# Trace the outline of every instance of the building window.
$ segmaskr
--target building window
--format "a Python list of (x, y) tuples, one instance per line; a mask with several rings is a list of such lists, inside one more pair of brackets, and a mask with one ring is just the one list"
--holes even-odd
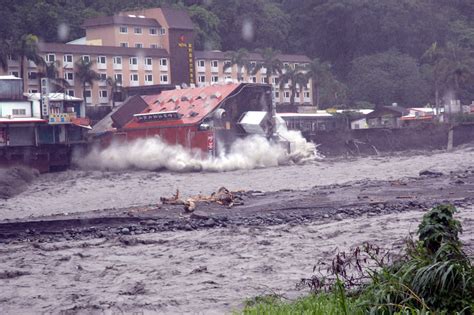
[(205, 67), (205, 61), (203, 60), (198, 60), (198, 67)]
[(10, 75), (17, 77), (19, 77), (19, 72), (17, 71), (12, 71), (11, 70)]
[(74, 73), (72, 72), (65, 72), (64, 75), (64, 79), (68, 80), (69, 81), (73, 81), (74, 79)]
[(204, 83), (205, 81), (205, 76), (203, 75), (199, 75), (198, 78), (198, 82), (200, 83)]
[(160, 75), (160, 83), (168, 83), (168, 75)]
[(107, 74), (105, 73), (100, 73), (98, 74), (99, 78), (100, 81), (104, 81), (104, 83), (107, 79)]
[(140, 34), (141, 36), (142, 32), (142, 28), (140, 27), (134, 27), (134, 33), (136, 34)]
[(68, 55), (64, 55), (63, 58), (64, 62), (67, 63), (73, 63), (73, 56), (69, 54)]
[(129, 64), (132, 65), (137, 65), (138, 63), (138, 58), (136, 57), (130, 57)]
[(18, 61), (18, 56), (14, 55), (8, 55), (8, 60), (14, 61)]
[(85, 94), (84, 92), (86, 98), (90, 98), (91, 96), (91, 90), (85, 90)]
[(255, 83), (257, 82), (257, 80), (255, 76), (251, 76), (253, 77), (250, 77), (250, 82)]
[(130, 80), (133, 82), (138, 82), (139, 78), (138, 80), (138, 74), (134, 73), (136, 74), (131, 74), (130, 76)]
[(126, 26), (121, 26), (120, 29), (120, 33), (124, 34), (128, 33), (128, 27)]
[(268, 83), (268, 77), (264, 76), (266, 77), (261, 77), (261, 83)]
[(296, 92), (296, 98), (300, 98), (300, 92)]
[(152, 44), (151, 43), (150, 48), (155, 49), (159, 48), (158, 47), (158, 45), (156, 44)]
[(135, 46), (135, 48), (143, 48), (143, 44), (141, 43), (136, 43)]
[(90, 56), (88, 55), (84, 55), (81, 57), (84, 62), (90, 62)]
[(124, 42), (121, 42), (120, 45), (120, 47), (128, 47), (128, 43)]
[(290, 92), (289, 91), (285, 91), (284, 93), (284, 97), (286, 98), (290, 98)]
[(306, 98), (310, 98), (310, 92), (304, 92), (304, 97)]
[(72, 97), (76, 96), (75, 95), (75, 91), (71, 89), (67, 90), (66, 94)]
[(38, 93), (38, 90), (36, 89), (29, 89), (29, 93)]
[(119, 83), (122, 83), (123, 77), (121, 76), (123, 75), (118, 73), (114, 75), (114, 80)]
[(38, 78), (38, 73), (36, 72), (29, 72), (28, 75), (28, 79), (33, 80), (39, 79)]
[(149, 57), (145, 58), (145, 65), (150, 66), (152, 66), (153, 62), (153, 59)]
[(165, 58), (161, 58), (160, 61), (160, 66), (162, 66), (166, 67), (167, 65), (167, 59)]
[(55, 54), (47, 54), (45, 58), (46, 62), (52, 63), (55, 62), (56, 58), (55, 59)]
[(12, 115), (17, 116), (25, 116), (26, 114), (26, 109), (12, 109)]
[(216, 60), (212, 60), (211, 63), (211, 67), (217, 68), (218, 66), (218, 61)]
[(98, 56), (97, 61), (98, 64), (106, 64), (106, 57), (104, 56)]
[(113, 57), (113, 63), (118, 65), (122, 64), (122, 57), (118, 56), (117, 57)]
[(153, 82), (153, 75), (151, 74), (145, 74), (145, 82)]
[(275, 98), (279, 98), (280, 96), (279, 91), (275, 91)]
[(166, 29), (164, 28), (160, 28), (160, 35), (166, 35)]
[(211, 76), (211, 82), (213, 83), (217, 83), (219, 79), (219, 77), (217, 76)]
[(158, 33), (158, 32), (157, 28), (152, 27), (154, 28), (149, 28), (149, 34), (152, 35), (157, 35)]
[(99, 90), (99, 97), (102, 98), (106, 98), (108, 97), (108, 93), (107, 90)]

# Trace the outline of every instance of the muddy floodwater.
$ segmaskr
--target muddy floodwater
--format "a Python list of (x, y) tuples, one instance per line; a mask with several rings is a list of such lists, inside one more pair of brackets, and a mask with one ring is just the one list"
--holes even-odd
[[(12, 199), (0, 200), (0, 314), (223, 314), (241, 310), (245, 299), (266, 294), (278, 294), (291, 300), (309, 291), (295, 289), (301, 278), (311, 276), (314, 264), (320, 260), (329, 261), (337, 250), (344, 250), (368, 242), (396, 252), (403, 249), (405, 238), (416, 230), (423, 214), (434, 205), (443, 202), (454, 203), (460, 211), (457, 216), (462, 222), (464, 232), (461, 237), (469, 256), (474, 253), (474, 148), (466, 147), (457, 151), (317, 161), (307, 164), (220, 173), (182, 173), (139, 171), (116, 172), (73, 170), (42, 175), (25, 184), (24, 191)], [(241, 191), (243, 203), (230, 209), (218, 204), (201, 203), (193, 213), (185, 213), (182, 205), (158, 205), (161, 196), (171, 196), (178, 188), (183, 196), (211, 193), (221, 186)]]
[(202, 172), (184, 173), (138, 171), (116, 172), (72, 170), (59, 173), (44, 174), (32, 183), (24, 193), (5, 201), (0, 200), (0, 219), (23, 218), (33, 216), (80, 212), (99, 209), (129, 207), (157, 203), (162, 196), (171, 196), (178, 189), (183, 196), (195, 195), (199, 193), (208, 194), (223, 186), (231, 190), (250, 190), (273, 191), (284, 189), (307, 189), (314, 186), (334, 184), (365, 179), (388, 180), (418, 175), (421, 170), (430, 169), (446, 173), (452, 171), (465, 169), (474, 164), (474, 148), (465, 148), (450, 152), (424, 153), (395, 156), (371, 157), (320, 161), (303, 165), (284, 166), (250, 170), (242, 170), (219, 173), (206, 173)]

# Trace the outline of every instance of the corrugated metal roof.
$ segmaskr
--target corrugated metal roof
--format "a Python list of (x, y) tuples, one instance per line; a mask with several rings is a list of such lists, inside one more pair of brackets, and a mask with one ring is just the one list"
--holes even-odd
[(107, 46), (85, 45), (66, 44), (54, 43), (39, 43), (39, 50), (44, 53), (65, 53), (95, 55), (103, 55), (126, 56), (138, 56), (140, 55), (150, 57), (168, 57), (168, 53), (165, 49), (149, 48), (140, 48)]
[(178, 120), (171, 120), (143, 122), (139, 122), (135, 119), (126, 125), (126, 128), (136, 128), (154, 126), (164, 126), (175, 125), (194, 124), (199, 122), (218, 107), (220, 103), (235, 91), (242, 84), (227, 84), (223, 85), (215, 85), (204, 87), (180, 89), (167, 91), (163, 91), (162, 94), (142, 96), (142, 98), (149, 106), (140, 113), (149, 114), (164, 112), (172, 112), (176, 111), (182, 118)]

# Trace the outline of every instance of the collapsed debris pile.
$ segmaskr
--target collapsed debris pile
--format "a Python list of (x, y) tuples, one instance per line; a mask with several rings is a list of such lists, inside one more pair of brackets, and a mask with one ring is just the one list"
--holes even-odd
[(200, 195), (194, 196), (185, 200), (181, 199), (180, 196), (179, 190), (171, 197), (161, 197), (160, 200), (162, 204), (173, 205), (183, 205), (186, 212), (193, 212), (196, 207), (196, 203), (202, 202), (207, 203), (216, 203), (223, 206), (230, 208), (234, 206), (243, 205), (242, 195), (242, 191), (231, 192), (226, 187), (221, 187), (215, 192), (208, 196), (204, 195)]

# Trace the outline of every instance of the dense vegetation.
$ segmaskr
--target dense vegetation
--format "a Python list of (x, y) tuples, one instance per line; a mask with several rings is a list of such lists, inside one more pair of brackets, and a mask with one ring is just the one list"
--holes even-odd
[(472, 314), (474, 309), (474, 269), (469, 258), (463, 251), (459, 236), (462, 231), (460, 222), (453, 217), (456, 210), (452, 205), (440, 205), (425, 214), (418, 230), (419, 241), (407, 241), (406, 254), (391, 259), (388, 253), (375, 246), (367, 244), (356, 248), (349, 253), (338, 253), (324, 274), (320, 272), (308, 279), (303, 279), (302, 283), (310, 287), (314, 294), (291, 303), (281, 302), (277, 296), (259, 297), (248, 302), (244, 314), (416, 314)]
[(351, 105), (385, 105), (395, 102), (405, 106), (420, 106), (445, 99), (460, 98), (465, 105), (474, 99), (474, 1), (470, 0), (287, 0), (52, 0), (28, 0), (18, 1), (0, 0), (2, 9), (0, 13), (0, 54), (6, 40), (18, 41), (24, 34), (36, 34), (41, 40), (65, 42), (85, 35), (80, 25), (87, 18), (102, 15), (109, 15), (125, 9), (166, 5), (187, 8), (196, 26), (197, 34), (197, 48), (204, 49), (236, 50), (243, 48), (250, 50), (269, 48), (288, 53), (304, 54), (328, 66), (331, 74), (322, 76), (318, 83), (320, 103), (323, 107)]

